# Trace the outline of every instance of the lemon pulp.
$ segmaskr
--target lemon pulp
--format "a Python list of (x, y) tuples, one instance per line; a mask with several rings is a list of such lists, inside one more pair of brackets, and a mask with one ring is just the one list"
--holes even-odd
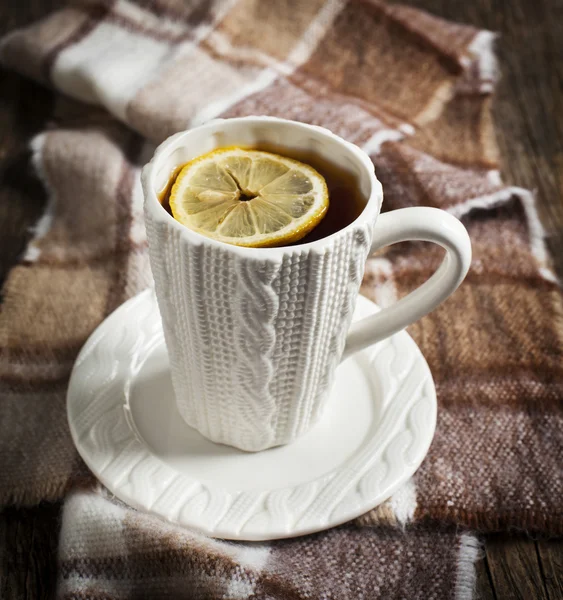
[(233, 147), (215, 150), (191, 161), (182, 168), (171, 190), (170, 207), (174, 218), (187, 227), (206, 236), (231, 244), (250, 247), (264, 247), (289, 244), (298, 241), (318, 225), (328, 210), (329, 196), (325, 180), (315, 169), (301, 162), (268, 152)]

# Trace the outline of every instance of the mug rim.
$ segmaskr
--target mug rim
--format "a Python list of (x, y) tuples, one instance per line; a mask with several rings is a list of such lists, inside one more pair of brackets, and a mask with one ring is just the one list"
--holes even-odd
[[(151, 210), (151, 216), (180, 230), (195, 243), (205, 243), (220, 247), (243, 255), (248, 258), (272, 258), (292, 252), (313, 251), (323, 250), (330, 245), (340, 236), (344, 236), (350, 230), (368, 222), (373, 226), (380, 212), (383, 199), (382, 185), (375, 174), (374, 164), (366, 153), (356, 145), (347, 141), (326, 128), (297, 121), (269, 116), (244, 116), (246, 117), (218, 118), (201, 125), (171, 135), (156, 148), (150, 161), (143, 166), (141, 174), (145, 211)], [(330, 138), (346, 149), (367, 173), (370, 186), (369, 195), (362, 211), (351, 223), (339, 230), (318, 240), (305, 243), (266, 248), (258, 248), (239, 246), (211, 238), (199, 233), (180, 223), (163, 207), (157, 196), (154, 184), (155, 171), (158, 164), (167, 150), (171, 151), (182, 146), (181, 140), (196, 130), (213, 129), (218, 123), (231, 122), (266, 122), (282, 123), (290, 127), (312, 130), (324, 137)]]

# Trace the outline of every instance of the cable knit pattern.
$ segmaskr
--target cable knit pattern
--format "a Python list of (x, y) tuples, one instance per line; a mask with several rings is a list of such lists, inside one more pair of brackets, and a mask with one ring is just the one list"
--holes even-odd
[(276, 402), (270, 387), (274, 371), (274, 366), (272, 357), (276, 341), (276, 331), (274, 323), (279, 307), (279, 297), (272, 285), (273, 280), (279, 270), (279, 264), (240, 259), (235, 260), (238, 280), (236, 302), (239, 316), (234, 323), (238, 363), (235, 367), (237, 387), (240, 400), (240, 415), (238, 419), (237, 444), (246, 449), (259, 450), (275, 445), (276, 439), (273, 420), (276, 410)]
[(148, 213), (147, 220), (151, 259), (156, 266), (155, 283), (170, 360), (174, 387), (182, 417), (209, 439), (253, 451), (291, 442), (309, 429), (320, 416), (322, 406), (341, 356), (370, 245), (370, 226), (355, 227), (338, 236), (321, 250), (288, 246), (284, 255), (274, 254), (270, 261), (232, 251), (230, 247), (190, 242), (181, 229), (154, 222)]

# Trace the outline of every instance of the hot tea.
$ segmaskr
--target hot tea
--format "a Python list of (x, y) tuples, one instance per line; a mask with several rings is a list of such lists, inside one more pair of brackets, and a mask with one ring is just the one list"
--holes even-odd
[[(320, 222), (302, 238), (295, 242), (274, 244), (278, 246), (284, 246), (309, 243), (326, 237), (348, 226), (360, 215), (367, 201), (362, 194), (354, 175), (343, 168), (326, 160), (311, 152), (302, 152), (288, 151), (284, 148), (280, 148), (274, 145), (259, 145), (247, 149), (267, 152), (298, 161), (315, 169), (324, 179), (328, 188), (329, 204), (328, 209)], [(170, 206), (170, 194), (178, 175), (185, 165), (181, 165), (173, 172), (167, 184), (159, 195), (160, 202), (167, 211), (171, 213)]]

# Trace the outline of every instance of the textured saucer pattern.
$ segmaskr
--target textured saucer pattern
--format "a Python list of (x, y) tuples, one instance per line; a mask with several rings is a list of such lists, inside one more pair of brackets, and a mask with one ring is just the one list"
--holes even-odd
[[(131, 409), (132, 391), (150, 353), (164, 345), (161, 322), (153, 290), (146, 290), (117, 309), (90, 337), (76, 361), (68, 392), (68, 418), (76, 447), (90, 469), (117, 497), (134, 507), (213, 536), (232, 539), (259, 540), (295, 536), (328, 528), (360, 515), (387, 499), (418, 468), (428, 449), (433, 436), (436, 418), (436, 395), (429, 368), (414, 341), (403, 331), (350, 358), (339, 369), (354, 360), (365, 375), (370, 403), (374, 405), (373, 426), (368, 435), (334, 466), (303, 480), (280, 487), (268, 484), (260, 487), (260, 473), (256, 485), (239, 486), (231, 479), (222, 484), (220, 476), (207, 478), (178, 469), (155, 454), (137, 427)], [(277, 460), (282, 461), (286, 446), (252, 455), (233, 449), (239, 462), (261, 455), (260, 460), (272, 460), (271, 469), (275, 472)], [(359, 297), (354, 320), (375, 312), (377, 308), (367, 299)], [(330, 435), (321, 442), (328, 453), (332, 452)], [(331, 398), (331, 402), (349, 402), (348, 398)], [(195, 436), (200, 435), (186, 425), (186, 430)], [(354, 391), (354, 385), (345, 385), (342, 389)]]

